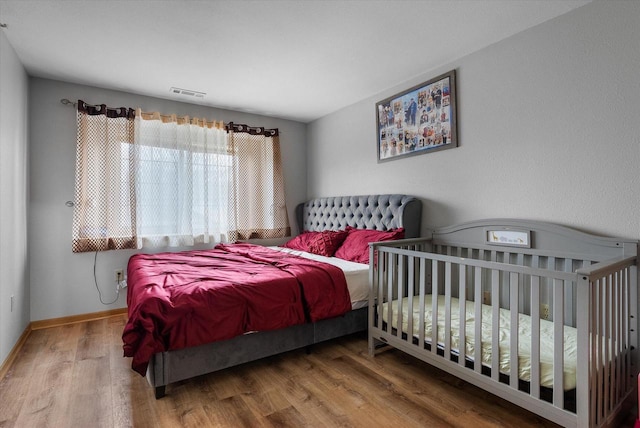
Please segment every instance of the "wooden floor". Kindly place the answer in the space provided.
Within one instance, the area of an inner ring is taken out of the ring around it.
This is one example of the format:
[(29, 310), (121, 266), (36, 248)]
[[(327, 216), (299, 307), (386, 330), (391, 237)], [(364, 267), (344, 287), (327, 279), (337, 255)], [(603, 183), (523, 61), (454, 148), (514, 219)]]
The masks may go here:
[(414, 427), (550, 427), (555, 425), (400, 352), (392, 350), (382, 352), (373, 359), (368, 357), (365, 335), (355, 335), (314, 346), (312, 354), (295, 351), (168, 386), (166, 398), (156, 400), (152, 389), (142, 377), (130, 369), (130, 359), (122, 357), (121, 334), (126, 318), (121, 315), (105, 319), (33, 331), (8, 374), (0, 383), (0, 427), (172, 427), (301, 426), (382, 427), (391, 426)]

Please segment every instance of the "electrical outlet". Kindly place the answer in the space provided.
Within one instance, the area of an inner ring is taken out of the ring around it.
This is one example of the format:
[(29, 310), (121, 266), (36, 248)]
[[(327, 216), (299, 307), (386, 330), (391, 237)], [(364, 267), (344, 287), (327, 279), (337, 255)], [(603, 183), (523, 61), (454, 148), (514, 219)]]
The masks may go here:
[(540, 317), (545, 320), (549, 320), (550, 318), (550, 308), (548, 304), (541, 304), (540, 311)]
[(488, 305), (491, 303), (491, 293), (488, 291), (484, 291), (483, 294), (483, 302), (481, 303)]
[(115, 278), (116, 284), (120, 284), (121, 281), (124, 280), (124, 274), (122, 269), (117, 269), (119, 270), (115, 270)]

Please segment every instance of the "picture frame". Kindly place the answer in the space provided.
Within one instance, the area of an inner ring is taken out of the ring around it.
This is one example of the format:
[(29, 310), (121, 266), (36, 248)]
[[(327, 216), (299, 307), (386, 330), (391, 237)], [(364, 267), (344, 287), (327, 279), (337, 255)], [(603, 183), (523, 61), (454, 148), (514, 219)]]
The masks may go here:
[(458, 147), (457, 126), (456, 89), (456, 70), (452, 70), (376, 103), (377, 145), (377, 155), (378, 163), (409, 156), (428, 153)]

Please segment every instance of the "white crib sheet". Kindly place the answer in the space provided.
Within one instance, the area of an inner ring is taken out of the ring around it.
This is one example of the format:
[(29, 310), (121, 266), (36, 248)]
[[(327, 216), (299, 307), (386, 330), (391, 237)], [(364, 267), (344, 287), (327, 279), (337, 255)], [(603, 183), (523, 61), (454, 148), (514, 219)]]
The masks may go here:
[[(553, 387), (553, 322), (540, 319), (540, 384), (545, 387)], [(519, 314), (518, 370), (520, 380), (531, 381), (531, 317), (524, 314)], [(564, 374), (563, 385), (565, 390), (570, 390), (576, 387), (576, 328), (564, 326)], [(499, 362), (500, 372), (508, 375), (510, 371), (510, 310), (500, 308), (499, 349)], [(492, 348), (492, 306), (482, 304), (482, 364), (491, 368)], [(475, 313), (474, 302), (466, 301), (466, 360), (474, 361), (475, 330)], [(460, 323), (458, 298), (451, 298), (451, 347), (453, 352), (459, 355), (459, 335)], [(438, 345), (444, 348), (445, 296), (438, 295)], [(430, 342), (432, 335), (432, 295), (425, 295), (425, 340)], [(418, 339), (419, 310), (419, 296), (414, 296), (413, 301), (413, 336)], [(402, 302), (402, 331), (407, 333), (409, 300), (405, 297)], [(392, 326), (397, 329), (397, 301), (393, 301)], [(383, 303), (383, 319), (387, 323), (388, 311), (388, 303)]]

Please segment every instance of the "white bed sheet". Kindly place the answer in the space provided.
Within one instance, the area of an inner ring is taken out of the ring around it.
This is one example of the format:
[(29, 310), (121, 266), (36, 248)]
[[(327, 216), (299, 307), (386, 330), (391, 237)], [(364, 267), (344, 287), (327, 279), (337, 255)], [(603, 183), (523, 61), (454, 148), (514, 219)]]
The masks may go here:
[(335, 257), (327, 257), (315, 254), (276, 246), (270, 248), (285, 252), (310, 259), (331, 264), (339, 268), (344, 272), (352, 304), (352, 309), (357, 309), (368, 305), (369, 287), (368, 277), (369, 271), (369, 265), (349, 261)]
[[(553, 387), (553, 322), (540, 319), (540, 384), (545, 387)], [(519, 332), (519, 341), (518, 370), (520, 379), (529, 382), (531, 378), (531, 317), (525, 314), (519, 314), (518, 328)], [(563, 382), (564, 390), (570, 390), (576, 387), (577, 330), (569, 326), (564, 326), (564, 377)], [(507, 375), (510, 373), (510, 310), (500, 308), (499, 349), (499, 362), (500, 372)], [(482, 304), (482, 364), (487, 367), (491, 367), (492, 351), (492, 306)], [(465, 326), (466, 360), (474, 361), (475, 330), (475, 313), (474, 302), (467, 301)], [(459, 335), (460, 323), (458, 299), (451, 297), (451, 351), (459, 355)], [(445, 296), (438, 295), (438, 346), (444, 348)], [(432, 295), (425, 295), (425, 340), (431, 343), (432, 331)], [(413, 336), (418, 339), (419, 313), (419, 296), (413, 298)], [(407, 297), (402, 300), (402, 309), (403, 333), (408, 331), (408, 315), (409, 303)], [(397, 301), (393, 301), (392, 326), (397, 329)], [(387, 322), (388, 312), (388, 303), (383, 303), (383, 320)]]

